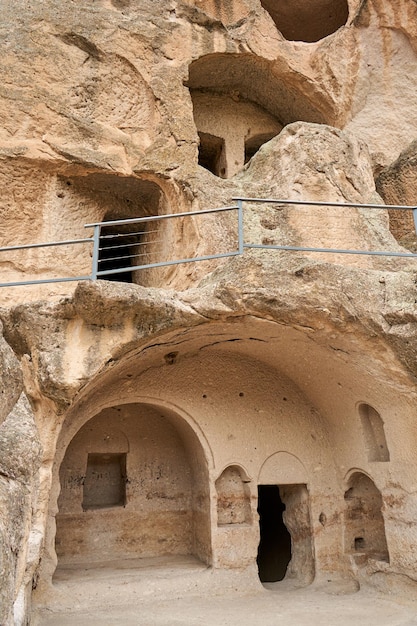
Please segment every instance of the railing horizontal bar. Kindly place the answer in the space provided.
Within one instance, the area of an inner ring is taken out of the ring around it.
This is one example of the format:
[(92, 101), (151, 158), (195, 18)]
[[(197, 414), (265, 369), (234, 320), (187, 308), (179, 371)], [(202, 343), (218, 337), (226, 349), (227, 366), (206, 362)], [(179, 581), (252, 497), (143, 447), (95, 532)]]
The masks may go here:
[[(136, 243), (130, 243), (120, 244), (120, 246), (104, 246), (103, 248), (99, 248), (99, 250), (117, 250), (117, 248), (137, 248), (140, 246), (150, 246), (156, 243), (163, 243), (162, 239), (155, 239), (155, 241), (139, 241)], [(104, 261), (107, 259), (100, 259), (100, 261)]]
[(99, 251), (107, 250), (105, 251), (112, 250), (127, 248), (131, 248), (132, 246), (136, 246), (139, 244), (135, 243), (133, 245), (130, 241), (130, 243), (115, 245), (99, 247)]
[(0, 283), (0, 287), (6, 287), (21, 286), (30, 285), (51, 283), (68, 282), (88, 280), (92, 279), (92, 275), (87, 275), (89, 276), (84, 276), (72, 277), (41, 279), (25, 281), (14, 282), (6, 283)]
[(148, 231), (150, 230), (147, 230), (143, 231), (137, 231), (126, 233), (120, 233), (106, 234), (108, 235), (101, 233), (100, 235), (100, 239), (108, 239), (124, 237), (148, 234), (155, 233), (159, 232), (156, 230)]
[(148, 258), (152, 255), (154, 255), (162, 251), (158, 250), (153, 251), (143, 252), (141, 253), (129, 255), (129, 258), (134, 259), (132, 258), (148, 257)]
[(234, 197), (233, 200), (252, 203), (268, 203), (290, 205), (297, 205), (316, 206), (329, 207), (352, 208), (363, 208), (391, 210), (413, 210), (417, 208), (417, 206), (401, 205), (370, 204), (354, 203), (342, 203), (318, 201), (312, 201), (273, 199), (249, 198), (238, 198)]
[(132, 244), (134, 248), (135, 247), (152, 245), (159, 243), (164, 243), (164, 241), (155, 239), (155, 240), (146, 241), (138, 242), (134, 244)]
[(0, 248), (0, 252), (2, 252), (14, 250), (35, 248), (44, 247), (60, 246), (84, 243), (93, 243), (93, 240), (90, 238), (84, 238), (86, 239), (69, 240), (57, 242), (53, 242), (30, 244), (26, 244), (17, 246), (3, 247)]
[(139, 218), (131, 218), (123, 220), (116, 220), (112, 221), (87, 224), (83, 227), (88, 228), (98, 226), (104, 227), (114, 225), (121, 225), (133, 223), (140, 223), (170, 218), (187, 217), (195, 215), (199, 216), (200, 215), (229, 211), (239, 209), (236, 205), (231, 206), (204, 210), (160, 215), (154, 216), (150, 216)]
[(114, 257), (99, 259), (99, 264), (104, 264), (113, 261), (120, 260), (124, 260), (126, 261), (130, 259), (142, 257), (149, 257), (150, 254), (156, 254), (154, 253), (148, 253), (144, 252), (144, 253), (134, 255), (130, 255)]
[(101, 277), (105, 277), (105, 275), (110, 275), (124, 272), (129, 271), (133, 271), (141, 269), (146, 269), (174, 265), (178, 264), (195, 262), (214, 259), (221, 258), (236, 256), (241, 253), (238, 251), (227, 253), (222, 253), (213, 255), (209, 255), (193, 258), (182, 259), (173, 261), (161, 262), (143, 265), (135, 266), (130, 266), (107, 271), (101, 271), (97, 272), (97, 276)]
[(244, 248), (269, 249), (295, 251), (302, 251), (326, 253), (349, 254), (363, 255), (380, 256), (407, 257), (417, 257), (417, 253), (386, 252), (384, 251), (364, 251), (344, 249), (320, 248), (293, 246), (267, 245), (261, 244), (244, 244)]

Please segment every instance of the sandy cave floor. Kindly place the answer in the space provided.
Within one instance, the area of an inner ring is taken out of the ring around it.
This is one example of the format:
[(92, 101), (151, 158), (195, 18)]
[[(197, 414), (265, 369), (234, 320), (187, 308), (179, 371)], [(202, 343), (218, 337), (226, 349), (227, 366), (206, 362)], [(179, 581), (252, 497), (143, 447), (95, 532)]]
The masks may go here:
[[(296, 589), (285, 582), (268, 585), (268, 589), (260, 588), (243, 595), (241, 587), (226, 593), (219, 588), (204, 591), (204, 585), (194, 589), (190, 581), (207, 575), (208, 570), (198, 562), (186, 559), (182, 561), (142, 563), (115, 563), (81, 568), (65, 567), (58, 571), (55, 584), (59, 594), (48, 609), (40, 610), (33, 621), (34, 626), (247, 626), (259, 625), (270, 626), (417, 626), (417, 602), (413, 602), (408, 598), (384, 595), (372, 590), (361, 590), (355, 593), (342, 594), (330, 593), (313, 585), (309, 587)], [(179, 588), (189, 585), (189, 593), (176, 592), (176, 584)]]
[(122, 625), (129, 626), (139, 625), (148, 626), (247, 626), (255, 625), (270, 626), (310, 626), (314, 625), (337, 626), (417, 626), (417, 610), (397, 604), (380, 596), (362, 592), (347, 596), (333, 596), (320, 592), (310, 590), (304, 591), (280, 593), (272, 591), (267, 597), (263, 594), (243, 597), (239, 595), (223, 597), (205, 597), (193, 596), (157, 603), (142, 603), (138, 606), (117, 607), (72, 614), (56, 614), (42, 619), (39, 624), (43, 626), (118, 626)]

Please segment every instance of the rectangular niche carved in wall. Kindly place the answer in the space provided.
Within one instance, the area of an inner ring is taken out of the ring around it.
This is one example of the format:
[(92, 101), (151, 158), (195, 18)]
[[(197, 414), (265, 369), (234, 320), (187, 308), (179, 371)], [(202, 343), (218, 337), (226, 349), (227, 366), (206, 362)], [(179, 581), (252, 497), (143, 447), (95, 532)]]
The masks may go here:
[(119, 506), (124, 506), (126, 502), (126, 454), (110, 454), (88, 454), (87, 463), (87, 468), (83, 490), (83, 501), (82, 506), (83, 510), (88, 510)]

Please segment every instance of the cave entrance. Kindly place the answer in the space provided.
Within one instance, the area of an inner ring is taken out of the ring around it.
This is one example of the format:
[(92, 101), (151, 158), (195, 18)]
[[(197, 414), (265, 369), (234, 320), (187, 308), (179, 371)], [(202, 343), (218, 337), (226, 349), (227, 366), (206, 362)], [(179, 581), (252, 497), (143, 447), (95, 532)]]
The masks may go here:
[(137, 218), (149, 218), (172, 212), (168, 199), (160, 186), (154, 181), (133, 176), (120, 176), (112, 174), (95, 173), (71, 178), (59, 177), (57, 184), (57, 196), (61, 202), (60, 214), (64, 222), (79, 228), (81, 223), (101, 223), (98, 259), (98, 271), (111, 273), (99, 274), (100, 279), (151, 286), (163, 286), (158, 268), (134, 270), (135, 267), (159, 262), (167, 259), (172, 244), (167, 227), (159, 221), (131, 222), (123, 224), (117, 223), (123, 220), (133, 220)]
[(258, 485), (258, 507), (260, 531), (260, 540), (257, 560), (259, 576), (261, 582), (275, 582), (283, 580), (287, 572), (287, 568), (292, 556), (292, 547), (291, 536), (284, 522), (283, 515), (286, 507), (281, 498), (279, 485)]

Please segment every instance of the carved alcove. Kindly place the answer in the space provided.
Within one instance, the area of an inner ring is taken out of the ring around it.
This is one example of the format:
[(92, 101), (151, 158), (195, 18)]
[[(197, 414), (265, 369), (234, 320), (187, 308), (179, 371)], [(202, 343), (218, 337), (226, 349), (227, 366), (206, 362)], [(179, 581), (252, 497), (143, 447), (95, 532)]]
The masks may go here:
[(236, 465), (231, 465), (226, 468), (216, 481), (217, 503), (217, 513), (218, 525), (221, 526), (236, 524), (250, 523), (252, 518), (251, 513), (250, 492), (248, 484), (249, 480), (242, 469)]
[(383, 420), (378, 412), (371, 406), (365, 403), (361, 403), (358, 408), (363, 430), (368, 457), (369, 462), (388, 462), (390, 459), (390, 455), (386, 439)]
[(356, 471), (350, 476), (347, 490), (344, 495), (345, 501), (345, 549), (348, 554), (362, 555), (366, 557), (389, 562), (389, 555), (385, 532), (385, 526), (382, 511), (383, 502), (381, 493), (372, 480), (362, 472)]

